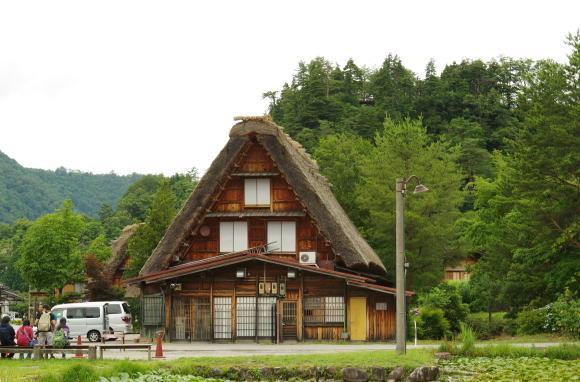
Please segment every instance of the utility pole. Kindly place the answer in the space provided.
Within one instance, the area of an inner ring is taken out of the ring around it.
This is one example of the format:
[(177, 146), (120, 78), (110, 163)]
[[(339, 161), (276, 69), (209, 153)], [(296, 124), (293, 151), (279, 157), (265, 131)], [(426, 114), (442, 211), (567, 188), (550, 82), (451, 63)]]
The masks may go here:
[(414, 178), (418, 184), (415, 188), (413, 193), (415, 194), (429, 191), (429, 189), (423, 185), (417, 176), (413, 175), (406, 179), (402, 178), (396, 178), (396, 350), (397, 354), (406, 354), (406, 340), (407, 336), (406, 325), (406, 301), (405, 297), (406, 283), (406, 270), (407, 266), (405, 256), (404, 219), (404, 199), (406, 195), (406, 189), (407, 183)]
[(405, 296), (405, 274), (404, 233), (404, 195), (406, 188), (406, 183), (404, 178), (397, 178), (396, 181), (396, 350), (397, 354), (406, 354), (406, 319)]

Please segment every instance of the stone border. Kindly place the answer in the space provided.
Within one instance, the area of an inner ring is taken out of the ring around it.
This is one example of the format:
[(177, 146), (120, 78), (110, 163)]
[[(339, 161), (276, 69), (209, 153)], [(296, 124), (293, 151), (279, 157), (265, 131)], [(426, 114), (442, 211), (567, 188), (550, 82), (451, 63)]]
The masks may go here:
[(227, 369), (199, 367), (193, 367), (192, 374), (208, 378), (224, 378), (236, 381), (267, 381), (290, 380), (336, 382), (340, 381), (353, 382), (385, 382), (410, 381), (414, 382), (435, 381), (439, 379), (439, 366), (424, 366), (416, 368), (412, 371), (401, 366), (392, 368), (376, 367), (366, 369), (355, 367), (348, 367), (340, 369), (333, 367), (297, 367), (293, 368), (281, 367), (245, 368), (239, 368), (231, 367)]

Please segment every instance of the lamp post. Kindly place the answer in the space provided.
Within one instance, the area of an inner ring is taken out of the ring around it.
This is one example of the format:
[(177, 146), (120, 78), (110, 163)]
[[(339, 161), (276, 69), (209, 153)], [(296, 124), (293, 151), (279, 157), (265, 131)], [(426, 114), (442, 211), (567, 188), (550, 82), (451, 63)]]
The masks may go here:
[(406, 324), (405, 289), (405, 271), (406, 265), (404, 249), (404, 198), (406, 195), (406, 189), (407, 183), (413, 179), (417, 180), (417, 186), (415, 187), (414, 194), (429, 191), (429, 189), (423, 185), (417, 176), (413, 175), (407, 178), (397, 178), (396, 181), (396, 350), (397, 354), (406, 354)]

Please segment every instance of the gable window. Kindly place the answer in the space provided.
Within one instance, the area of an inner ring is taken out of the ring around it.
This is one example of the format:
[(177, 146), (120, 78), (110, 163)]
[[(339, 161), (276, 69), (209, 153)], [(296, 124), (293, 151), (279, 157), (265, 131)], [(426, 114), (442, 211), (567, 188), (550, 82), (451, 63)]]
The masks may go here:
[(296, 222), (292, 221), (269, 221), (267, 227), (267, 242), (272, 244), (268, 247), (276, 252), (296, 252)]
[(266, 178), (245, 178), (244, 193), (245, 205), (250, 206), (270, 206), (270, 179)]
[(220, 222), (220, 252), (236, 252), (248, 249), (248, 235), (247, 222), (242, 221), (240, 222)]

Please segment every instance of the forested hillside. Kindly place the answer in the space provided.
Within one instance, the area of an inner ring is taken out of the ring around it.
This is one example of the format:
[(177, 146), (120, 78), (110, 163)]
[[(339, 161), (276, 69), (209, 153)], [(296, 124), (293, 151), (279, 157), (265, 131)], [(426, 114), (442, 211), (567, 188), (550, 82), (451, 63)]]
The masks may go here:
[(481, 310), (516, 309), (530, 303), (539, 306), (553, 300), (567, 289), (577, 291), (580, 272), (578, 225), (580, 214), (579, 169), (580, 135), (580, 93), (578, 87), (580, 68), (580, 34), (568, 36), (569, 62), (503, 58), (491, 61), (467, 60), (445, 66), (439, 73), (434, 62), (426, 63), (425, 73), (417, 74), (407, 69), (397, 56), (388, 55), (380, 67), (373, 69), (357, 66), (353, 59), (339, 66), (321, 57), (299, 64), (291, 83), (284, 84), (280, 91), (269, 91), (262, 95), (270, 101), (270, 112), (275, 122), (282, 126), (314, 156), (342, 206), (390, 270), (394, 269), (395, 239), (395, 178), (418, 175), (431, 192), (407, 197), (405, 219), (406, 254), (409, 265), (408, 279), (412, 288), (421, 292), (441, 281), (444, 266), (472, 255), (479, 259), (469, 285)]
[(136, 174), (121, 176), (113, 174), (98, 175), (60, 168), (54, 171), (24, 168), (14, 160), (0, 152), (0, 222), (10, 223), (19, 218), (25, 218), (33, 220), (44, 214), (53, 212), (66, 198), (71, 198), (78, 212), (91, 216), (96, 216), (103, 202), (113, 206), (132, 183), (139, 179), (140, 175)]

